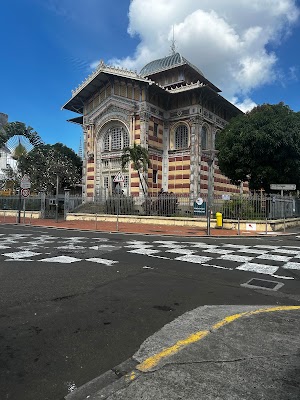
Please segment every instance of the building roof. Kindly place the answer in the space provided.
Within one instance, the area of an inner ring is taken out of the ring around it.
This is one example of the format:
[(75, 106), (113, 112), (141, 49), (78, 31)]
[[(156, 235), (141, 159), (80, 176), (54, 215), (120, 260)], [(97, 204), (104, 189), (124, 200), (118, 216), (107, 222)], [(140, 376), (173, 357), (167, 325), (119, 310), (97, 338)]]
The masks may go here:
[(168, 56), (167, 56), (163, 58), (152, 61), (144, 66), (140, 71), (140, 75), (146, 77), (166, 70), (175, 68), (175, 67), (187, 65), (189, 66), (196, 71), (201, 75), (204, 77), (204, 76), (203, 72), (191, 63), (186, 59), (179, 53), (178, 52)]

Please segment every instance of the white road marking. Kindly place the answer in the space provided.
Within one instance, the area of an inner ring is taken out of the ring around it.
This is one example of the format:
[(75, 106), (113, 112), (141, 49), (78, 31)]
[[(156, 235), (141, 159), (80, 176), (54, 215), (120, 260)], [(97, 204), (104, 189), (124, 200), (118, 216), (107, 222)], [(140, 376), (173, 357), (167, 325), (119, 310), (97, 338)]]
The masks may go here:
[(297, 251), (296, 249), (294, 250), (281, 248), (277, 248), (272, 251), (276, 253), (288, 254), (292, 255), (297, 256), (300, 254), (299, 249)]
[(122, 247), (129, 248), (153, 248), (153, 245), (151, 244), (147, 244), (149, 245), (142, 244), (142, 246), (139, 242), (139, 244), (133, 244), (124, 246)]
[(284, 256), (273, 254), (268, 253), (266, 254), (261, 254), (261, 255), (257, 257), (257, 259), (261, 259), (268, 260), (277, 261), (286, 262), (290, 260), (291, 258), (291, 256)]
[(38, 253), (25, 250), (26, 251), (22, 251), (10, 253), (6, 253), (2, 254), (3, 256), (12, 258), (13, 259), (18, 259), (23, 258), (30, 257), (41, 254), (42, 253)]
[(296, 270), (300, 270), (300, 263), (294, 262), (289, 262), (285, 263), (282, 267), (282, 268), (287, 269)]
[(68, 244), (70, 245), (58, 246), (60, 247), (54, 247), (57, 249), (66, 249), (70, 250), (85, 249), (85, 246), (80, 246), (72, 244)]
[(163, 259), (170, 260), (172, 259), (167, 257), (154, 255), (152, 254), (148, 254), (149, 257), (158, 258)]
[(90, 261), (96, 263), (104, 264), (108, 266), (110, 266), (119, 262), (117, 261), (107, 259), (97, 258), (88, 258), (90, 259), (86, 259), (86, 261)]
[(130, 250), (127, 252), (132, 253), (146, 255), (150, 255), (155, 254), (161, 252), (160, 250), (157, 250), (145, 248), (138, 248), (136, 249)]
[(221, 255), (220, 259), (222, 259), (230, 261), (240, 262), (245, 263), (253, 259), (253, 257), (237, 255), (233, 254), (223, 254), (225, 255)]
[(207, 249), (203, 250), (203, 252), (206, 252), (214, 254), (218, 256), (219, 254), (222, 255), (229, 254), (234, 252), (234, 250), (223, 249), (221, 248), (217, 248), (215, 249), (211, 249), (213, 250)]
[(60, 263), (72, 263), (77, 262), (83, 260), (74, 257), (64, 256), (59, 256), (55, 257), (49, 258), (38, 260), (42, 262)]
[(205, 243), (194, 243), (191, 247), (199, 248), (210, 249), (214, 250), (215, 249), (219, 247), (216, 245), (209, 245)]
[(277, 271), (279, 267), (270, 265), (259, 264), (248, 262), (241, 265), (236, 268), (237, 270), (241, 270), (250, 272), (254, 272), (263, 274), (272, 275)]
[(272, 274), (273, 277), (287, 280), (294, 280), (294, 277), (281, 276), (281, 275)]
[(210, 257), (194, 255), (183, 255), (185, 256), (181, 256), (174, 259), (176, 260), (183, 261), (194, 263), (201, 264), (208, 261), (212, 260), (212, 258)]
[(88, 248), (92, 250), (111, 250), (116, 249), (116, 250), (120, 248), (120, 247), (114, 245), (104, 244), (99, 244), (94, 246), (88, 247)]
[(184, 254), (188, 255), (189, 254), (195, 254), (195, 250), (192, 250), (184, 248), (174, 248), (164, 251), (167, 253)]
[(256, 249), (250, 248), (246, 249), (242, 248), (238, 250), (237, 251), (237, 252), (246, 253), (254, 254), (258, 254), (260, 255), (266, 253), (270, 252), (269, 251), (268, 249)]
[(233, 268), (229, 268), (225, 267), (212, 264), (206, 264), (204, 263), (201, 265), (211, 267), (219, 269), (232, 270), (233, 270)]

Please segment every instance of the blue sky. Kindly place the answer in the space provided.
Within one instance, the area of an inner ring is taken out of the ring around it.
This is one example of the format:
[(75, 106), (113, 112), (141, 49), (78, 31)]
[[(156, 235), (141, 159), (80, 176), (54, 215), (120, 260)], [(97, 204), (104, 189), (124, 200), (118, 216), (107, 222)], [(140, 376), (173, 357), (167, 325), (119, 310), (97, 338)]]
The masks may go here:
[(109, 64), (120, 65), (139, 71), (143, 65), (152, 60), (169, 54), (173, 28), (177, 50), (202, 70), (206, 77), (222, 89), (224, 97), (246, 110), (257, 104), (283, 101), (296, 111), (300, 111), (300, 53), (299, 49), (300, 33), (299, 2), (292, 0), (187, 0), (118, 0), (111, 2), (96, 0), (2, 0), (0, 34), (1, 40), (0, 111), (9, 115), (9, 121), (21, 121), (33, 127), (47, 144), (61, 142), (78, 152), (81, 133), (80, 127), (65, 121), (77, 115), (60, 108), (71, 96), (71, 91), (89, 74), (100, 59)]

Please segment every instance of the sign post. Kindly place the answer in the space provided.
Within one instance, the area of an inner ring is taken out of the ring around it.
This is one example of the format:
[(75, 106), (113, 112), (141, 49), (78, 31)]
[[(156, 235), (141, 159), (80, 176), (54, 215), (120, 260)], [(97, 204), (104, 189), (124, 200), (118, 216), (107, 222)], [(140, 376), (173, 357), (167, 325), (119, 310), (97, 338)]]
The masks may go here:
[(121, 190), (120, 183), (123, 182), (124, 182), (124, 177), (120, 171), (119, 171), (115, 177), (114, 176), (113, 182), (118, 183), (119, 187), (119, 189), (117, 192), (117, 223), (116, 221), (117, 227), (116, 225), (116, 230), (119, 231), (119, 222), (120, 204), (120, 198)]
[(28, 175), (24, 175), (21, 179), (19, 191), (19, 198), (18, 217), (18, 223), (22, 222), (21, 221), (21, 200), (22, 196), (24, 200), (23, 206), (24, 214), (24, 224), (25, 222), (25, 210), (26, 212), (25, 205), (25, 198), (29, 196), (31, 184), (30, 179)]

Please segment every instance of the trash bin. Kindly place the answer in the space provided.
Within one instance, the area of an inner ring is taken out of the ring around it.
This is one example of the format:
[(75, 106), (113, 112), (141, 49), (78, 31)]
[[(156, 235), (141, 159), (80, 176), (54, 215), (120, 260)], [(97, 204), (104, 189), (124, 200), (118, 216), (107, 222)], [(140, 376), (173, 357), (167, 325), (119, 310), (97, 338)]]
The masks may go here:
[(223, 225), (222, 213), (218, 212), (216, 214), (216, 226), (217, 228), (221, 228)]

